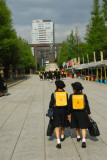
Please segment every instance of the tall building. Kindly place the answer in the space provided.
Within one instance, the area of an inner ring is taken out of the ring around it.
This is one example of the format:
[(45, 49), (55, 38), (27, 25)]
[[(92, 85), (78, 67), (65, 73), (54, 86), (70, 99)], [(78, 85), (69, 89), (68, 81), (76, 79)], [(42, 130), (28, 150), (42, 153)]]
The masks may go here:
[(51, 22), (51, 20), (33, 20), (32, 23), (32, 44), (36, 44), (47, 43), (45, 44), (50, 43), (55, 43), (54, 30), (54, 24), (55, 23)]
[(32, 44), (39, 44), (42, 46), (38, 47), (37, 48), (37, 58), (40, 65), (45, 66), (49, 63), (49, 58), (50, 46), (46, 47), (45, 45), (43, 48), (42, 44), (50, 44), (50, 45), (54, 43), (55, 43), (54, 28), (54, 23), (50, 21), (52, 20), (33, 20), (32, 23)]

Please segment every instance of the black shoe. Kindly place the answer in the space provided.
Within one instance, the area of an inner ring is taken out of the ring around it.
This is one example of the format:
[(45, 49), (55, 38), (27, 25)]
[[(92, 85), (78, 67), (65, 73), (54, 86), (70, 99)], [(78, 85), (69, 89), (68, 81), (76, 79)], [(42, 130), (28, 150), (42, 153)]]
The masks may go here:
[(82, 142), (82, 146), (80, 147), (85, 148), (86, 148), (86, 142)]
[(77, 142), (80, 142), (81, 140), (81, 138), (77, 138)]
[(56, 148), (60, 149), (61, 148), (61, 144), (57, 144), (56, 147)]
[(61, 141), (64, 141), (65, 139), (65, 135), (64, 138), (61, 138)]

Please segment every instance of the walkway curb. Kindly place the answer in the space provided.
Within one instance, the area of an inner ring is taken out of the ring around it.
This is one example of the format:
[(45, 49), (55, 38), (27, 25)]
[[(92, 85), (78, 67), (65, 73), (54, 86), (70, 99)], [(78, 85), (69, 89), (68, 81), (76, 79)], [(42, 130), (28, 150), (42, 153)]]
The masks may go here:
[(24, 81), (28, 79), (29, 78), (24, 78), (23, 80), (19, 80), (16, 82), (10, 83), (12, 84), (7, 84), (8, 89), (9, 88), (15, 85)]

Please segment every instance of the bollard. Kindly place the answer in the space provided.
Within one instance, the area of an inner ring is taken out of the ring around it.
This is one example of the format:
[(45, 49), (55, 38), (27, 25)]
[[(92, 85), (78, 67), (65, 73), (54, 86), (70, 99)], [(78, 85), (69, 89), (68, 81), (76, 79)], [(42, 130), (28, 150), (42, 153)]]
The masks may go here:
[(96, 78), (96, 82), (99, 82), (99, 79)]
[(85, 80), (85, 76), (83, 74), (82, 80)]
[(100, 79), (100, 83), (102, 83), (102, 79)]
[(106, 80), (104, 80), (104, 84), (106, 84), (107, 82)]

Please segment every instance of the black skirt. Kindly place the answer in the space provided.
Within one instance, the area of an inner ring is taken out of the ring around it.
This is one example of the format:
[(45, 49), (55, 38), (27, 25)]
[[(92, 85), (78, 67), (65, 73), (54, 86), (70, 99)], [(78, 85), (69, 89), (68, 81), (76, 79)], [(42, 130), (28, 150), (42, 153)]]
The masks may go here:
[(69, 125), (69, 121), (67, 119), (67, 112), (66, 107), (54, 107), (54, 111), (53, 120), (54, 127), (68, 127)]
[(86, 110), (80, 111), (82, 110), (76, 111), (78, 110), (73, 110), (71, 116), (71, 122), (70, 127), (73, 128), (78, 128), (85, 129), (89, 127), (90, 126), (90, 122), (88, 116), (85, 111)]

